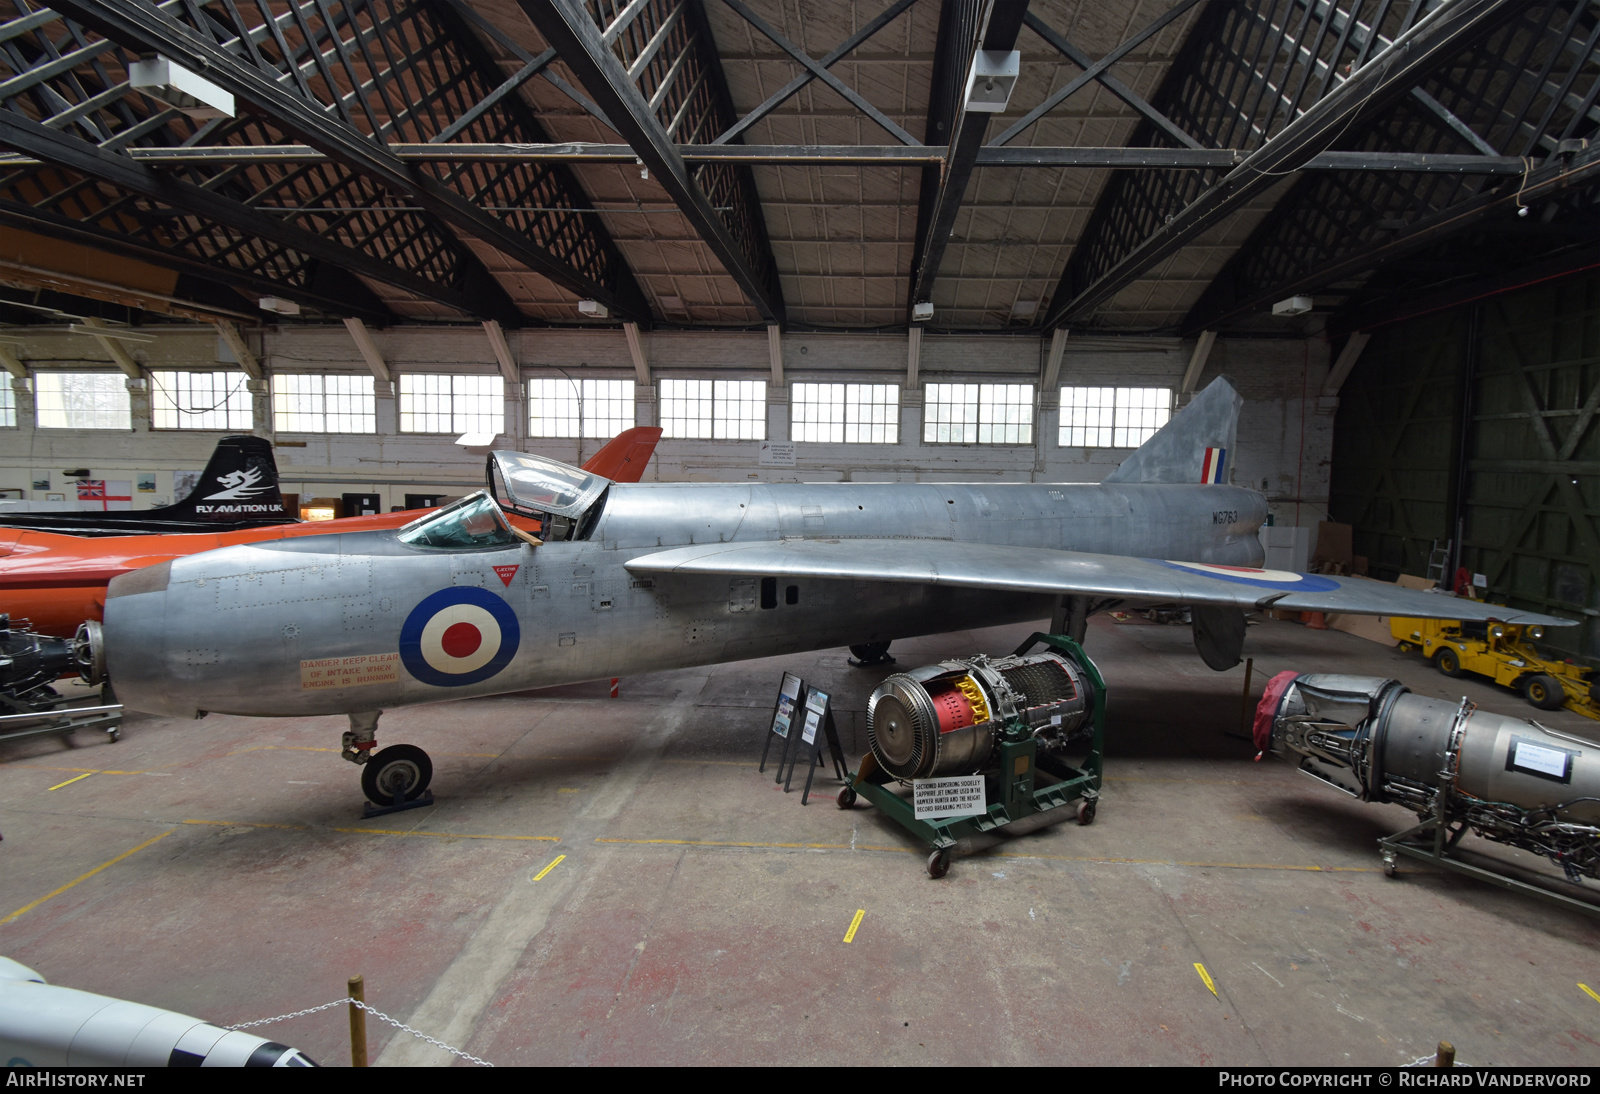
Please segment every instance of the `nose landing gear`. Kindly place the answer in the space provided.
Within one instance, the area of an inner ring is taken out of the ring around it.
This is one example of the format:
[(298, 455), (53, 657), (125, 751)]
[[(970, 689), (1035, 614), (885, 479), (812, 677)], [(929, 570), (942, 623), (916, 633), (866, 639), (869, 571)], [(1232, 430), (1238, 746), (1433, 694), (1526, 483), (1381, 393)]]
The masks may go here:
[(433, 773), (430, 757), (422, 748), (406, 744), (394, 745), (375, 752), (377, 724), (382, 711), (355, 712), (349, 715), (351, 728), (342, 735), (341, 757), (362, 766), (361, 781), (362, 789), (369, 802), (364, 808), (363, 816), (368, 818), (429, 805), (435, 800), (428, 787)]

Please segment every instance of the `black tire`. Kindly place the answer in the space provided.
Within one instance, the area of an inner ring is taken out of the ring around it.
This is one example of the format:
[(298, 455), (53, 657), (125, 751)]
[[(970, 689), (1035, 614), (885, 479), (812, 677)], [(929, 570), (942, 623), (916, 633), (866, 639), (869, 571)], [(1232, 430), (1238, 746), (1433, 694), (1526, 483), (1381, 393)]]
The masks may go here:
[(1523, 690), (1526, 700), (1537, 709), (1548, 710), (1560, 709), (1565, 703), (1565, 693), (1561, 683), (1551, 676), (1540, 674), (1531, 677), (1524, 683)]
[(926, 866), (930, 878), (935, 879), (942, 878), (948, 874), (951, 862), (951, 856), (948, 849), (939, 849), (932, 852), (928, 858)]
[(847, 785), (839, 791), (836, 799), (836, 803), (839, 809), (844, 810), (851, 809), (857, 800), (857, 793), (853, 786)]
[(882, 641), (853, 645), (848, 648), (857, 661), (864, 665), (870, 665), (882, 663), (890, 659), (887, 656), (891, 641)]
[(389, 806), (396, 803), (396, 792), (403, 788), (408, 801), (416, 798), (428, 787), (433, 772), (430, 758), (424, 750), (415, 746), (401, 744), (385, 748), (376, 753), (362, 768), (361, 781), (363, 792), (370, 801), (379, 806)]
[(1455, 650), (1449, 647), (1443, 647), (1434, 654), (1434, 663), (1437, 669), (1445, 676), (1454, 678), (1459, 677), (1462, 673), (1459, 657)]
[(1078, 807), (1077, 812), (1077, 821), (1082, 826), (1087, 826), (1093, 824), (1096, 816), (1097, 806), (1097, 801), (1082, 801)]

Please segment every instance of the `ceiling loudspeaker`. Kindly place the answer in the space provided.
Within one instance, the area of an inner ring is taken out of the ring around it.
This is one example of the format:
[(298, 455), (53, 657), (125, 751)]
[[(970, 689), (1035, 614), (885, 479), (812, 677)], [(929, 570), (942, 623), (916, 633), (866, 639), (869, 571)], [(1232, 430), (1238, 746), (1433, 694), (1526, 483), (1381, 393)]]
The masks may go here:
[(264, 311), (287, 316), (295, 316), (301, 313), (301, 306), (294, 301), (274, 296), (259, 297), (258, 307)]
[(578, 312), (585, 317), (602, 319), (609, 317), (609, 309), (598, 301), (585, 299), (578, 302)]
[(912, 317), (914, 322), (919, 322), (928, 320), (932, 318), (934, 314), (934, 307), (931, 302), (924, 301), (915, 303), (912, 310)]
[(1313, 299), (1309, 296), (1294, 296), (1273, 304), (1272, 312), (1273, 316), (1286, 317), (1291, 317), (1304, 314), (1313, 310)]
[(1020, 72), (1020, 51), (1001, 51), (979, 50), (975, 54), (966, 86), (965, 106), (968, 111), (998, 113), (1005, 110)]
[(211, 81), (164, 57), (156, 56), (134, 62), (128, 69), (129, 83), (136, 90), (186, 114), (190, 118), (204, 120), (235, 116), (234, 96)]

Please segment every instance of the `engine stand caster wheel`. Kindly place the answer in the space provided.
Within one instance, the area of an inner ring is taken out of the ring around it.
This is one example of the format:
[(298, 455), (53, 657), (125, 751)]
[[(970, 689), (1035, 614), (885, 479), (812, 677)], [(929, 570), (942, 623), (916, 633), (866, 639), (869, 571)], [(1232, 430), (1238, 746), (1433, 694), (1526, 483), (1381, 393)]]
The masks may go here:
[(121, 731), (120, 727), (115, 727), (107, 730), (108, 741), (113, 743), (118, 742), (121, 737)]
[(1386, 878), (1395, 878), (1399, 873), (1397, 864), (1393, 861), (1385, 861), (1383, 864), (1383, 872)]
[(847, 785), (839, 791), (836, 799), (836, 803), (839, 809), (844, 810), (851, 809), (857, 800), (857, 793), (853, 786)]
[(939, 849), (934, 851), (929, 855), (926, 865), (927, 871), (931, 879), (938, 879), (944, 877), (948, 873), (951, 862), (951, 857), (948, 849)]
[(1092, 825), (1096, 817), (1097, 805), (1096, 801), (1085, 801), (1080, 803), (1077, 809), (1077, 821), (1082, 826)]
[(426, 752), (417, 746), (402, 744), (385, 748), (375, 753), (361, 769), (361, 781), (363, 792), (370, 801), (381, 807), (396, 805), (398, 797), (410, 801), (418, 798), (429, 785), (432, 774), (431, 761)]

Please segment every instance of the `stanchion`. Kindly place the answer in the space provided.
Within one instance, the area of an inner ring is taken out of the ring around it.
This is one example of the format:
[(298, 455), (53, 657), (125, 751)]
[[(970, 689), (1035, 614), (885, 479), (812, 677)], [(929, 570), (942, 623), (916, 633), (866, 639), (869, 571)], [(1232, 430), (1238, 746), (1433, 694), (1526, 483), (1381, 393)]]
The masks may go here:
[(1441, 1040), (1438, 1044), (1435, 1059), (1435, 1066), (1441, 1068), (1450, 1068), (1454, 1066), (1456, 1051), (1452, 1043)]
[(1253, 668), (1253, 658), (1247, 658), (1241, 704), (1241, 732), (1249, 734), (1251, 730), (1251, 713), (1250, 692)]
[(352, 1067), (368, 1067), (368, 1048), (365, 1009), (355, 1004), (364, 1003), (364, 980), (361, 974), (348, 979), (348, 996), (353, 1001), (349, 1006)]

